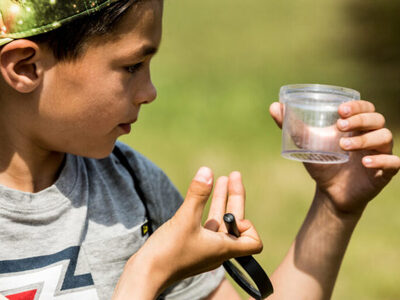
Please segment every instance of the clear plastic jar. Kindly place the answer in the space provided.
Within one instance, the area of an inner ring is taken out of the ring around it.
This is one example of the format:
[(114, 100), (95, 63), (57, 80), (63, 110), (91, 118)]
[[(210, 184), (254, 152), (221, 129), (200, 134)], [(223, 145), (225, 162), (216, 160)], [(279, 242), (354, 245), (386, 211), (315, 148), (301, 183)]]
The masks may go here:
[(351, 133), (343, 133), (338, 130), (336, 123), (339, 118), (338, 109), (341, 103), (360, 99), (360, 93), (354, 90), (342, 87), (316, 84), (296, 84), (281, 87), (280, 92), (280, 102), (284, 104), (284, 116), (282, 132), (282, 156), (287, 158), (304, 162), (333, 164), (331, 163), (343, 163), (347, 162), (349, 157), (348, 153), (340, 148), (339, 141), (341, 137), (351, 135)]

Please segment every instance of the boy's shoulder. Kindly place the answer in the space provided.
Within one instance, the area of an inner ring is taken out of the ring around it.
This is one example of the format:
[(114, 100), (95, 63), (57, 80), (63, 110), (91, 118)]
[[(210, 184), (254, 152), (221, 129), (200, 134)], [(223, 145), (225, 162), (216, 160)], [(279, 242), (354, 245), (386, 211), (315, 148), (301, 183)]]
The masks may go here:
[[(145, 175), (150, 176), (154, 176), (165, 173), (155, 164), (149, 159), (140, 153), (123, 142), (117, 141), (114, 148), (118, 148), (120, 152), (126, 159), (129, 164), (137, 174), (138, 176)], [(113, 161), (118, 163), (122, 163), (120, 158), (116, 155), (116, 151), (112, 151), (114, 152), (109, 156)]]
[(117, 141), (113, 152), (108, 156), (102, 159), (90, 158), (72, 155), (73, 159), (77, 160), (78, 168), (85, 173), (90, 179), (88, 180), (102, 181), (107, 184), (116, 185), (116, 186), (120, 185), (121, 181), (132, 183), (132, 180), (139, 181), (143, 189), (149, 189), (153, 190), (155, 185), (160, 181), (164, 181), (168, 179), (164, 172), (155, 164), (142, 154), (122, 142)]
[(131, 174), (121, 159), (116, 155), (115, 151), (107, 158), (97, 161), (101, 166), (101, 172), (106, 180), (114, 182), (117, 187), (120, 183), (129, 181), (134, 183), (134, 187), (136, 192), (140, 189), (142, 196), (148, 210), (149, 216), (155, 229), (172, 217), (183, 201), (179, 192), (165, 173), (155, 164), (142, 154), (121, 142), (117, 140), (116, 146), (125, 158), (134, 174)]

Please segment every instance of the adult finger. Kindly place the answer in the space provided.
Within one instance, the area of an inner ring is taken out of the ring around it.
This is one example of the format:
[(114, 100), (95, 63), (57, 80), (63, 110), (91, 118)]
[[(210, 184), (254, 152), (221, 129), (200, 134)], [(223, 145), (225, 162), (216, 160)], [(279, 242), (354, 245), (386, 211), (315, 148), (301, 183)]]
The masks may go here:
[(228, 200), (226, 210), (227, 213), (232, 213), (238, 221), (244, 219), (245, 201), (245, 190), (243, 185), (241, 176), (240, 172), (235, 171), (229, 175), (228, 192)]
[(340, 140), (340, 145), (342, 149), (350, 151), (359, 150), (375, 150), (384, 154), (391, 154), (393, 145), (393, 137), (391, 131), (386, 128), (381, 129), (365, 133), (361, 135), (352, 137), (342, 138)]
[(283, 117), (284, 113), (284, 109), (283, 104), (278, 102), (275, 102), (271, 104), (269, 108), (269, 111), (272, 117), (280, 129), (281, 128), (282, 128)]
[(375, 112), (375, 107), (371, 102), (363, 100), (354, 100), (356, 101), (351, 101), (343, 103), (340, 105), (338, 110), (339, 114), (342, 118), (348, 118), (348, 117), (362, 113)]
[(339, 119), (337, 122), (337, 126), (340, 130), (344, 132), (351, 131), (367, 131), (379, 129), (385, 127), (385, 119), (383, 115), (379, 113), (374, 112), (372, 113), (363, 113), (352, 116), (346, 119)]
[(195, 176), (190, 185), (183, 204), (179, 211), (186, 213), (188, 209), (196, 221), (200, 222), (205, 205), (211, 193), (212, 188), (213, 176), (211, 169), (207, 167), (201, 167), (197, 172)]
[(380, 169), (391, 176), (393, 176), (397, 173), (400, 168), (400, 159), (399, 157), (395, 155), (380, 154), (378, 155), (372, 155), (363, 157), (362, 161), (363, 165), (367, 168), (376, 169)]
[(206, 228), (213, 231), (217, 231), (222, 223), (223, 217), (225, 213), (228, 194), (228, 181), (229, 181), (228, 177), (222, 176), (217, 179), (215, 186), (211, 203), (207, 220), (204, 226)]

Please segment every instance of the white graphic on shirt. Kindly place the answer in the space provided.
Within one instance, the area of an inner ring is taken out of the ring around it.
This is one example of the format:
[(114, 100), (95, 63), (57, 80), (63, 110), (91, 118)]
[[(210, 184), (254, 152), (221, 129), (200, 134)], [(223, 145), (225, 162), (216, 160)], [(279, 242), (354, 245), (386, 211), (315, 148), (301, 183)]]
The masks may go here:
[[(70, 290), (66, 293), (60, 294), (60, 284), (63, 280), (65, 274), (64, 267), (64, 263), (58, 264), (38, 270), (38, 269), (22, 274), (7, 274), (7, 276), (2, 278), (0, 276), (0, 291), (13, 290), (25, 291), (30, 289), (28, 287), (34, 284), (41, 284), (42, 288), (40, 293), (33, 298), (36, 300), (48, 300), (52, 299), (57, 300), (73, 300), (77, 299), (94, 300), (99, 300), (94, 286), (84, 289)], [(18, 294), (12, 293), (9, 294), (2, 292), (3, 295), (11, 297), (9, 298), (21, 299), (21, 297), (18, 298)], [(27, 289), (23, 288), (27, 286)]]

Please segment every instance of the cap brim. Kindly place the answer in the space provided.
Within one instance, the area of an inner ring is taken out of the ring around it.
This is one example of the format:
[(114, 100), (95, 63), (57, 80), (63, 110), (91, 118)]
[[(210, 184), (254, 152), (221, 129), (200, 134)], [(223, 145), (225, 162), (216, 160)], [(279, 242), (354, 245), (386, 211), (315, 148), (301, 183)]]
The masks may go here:
[(14, 40), (11, 38), (3, 38), (1, 39), (0, 40), (0, 46), (2, 46)]

